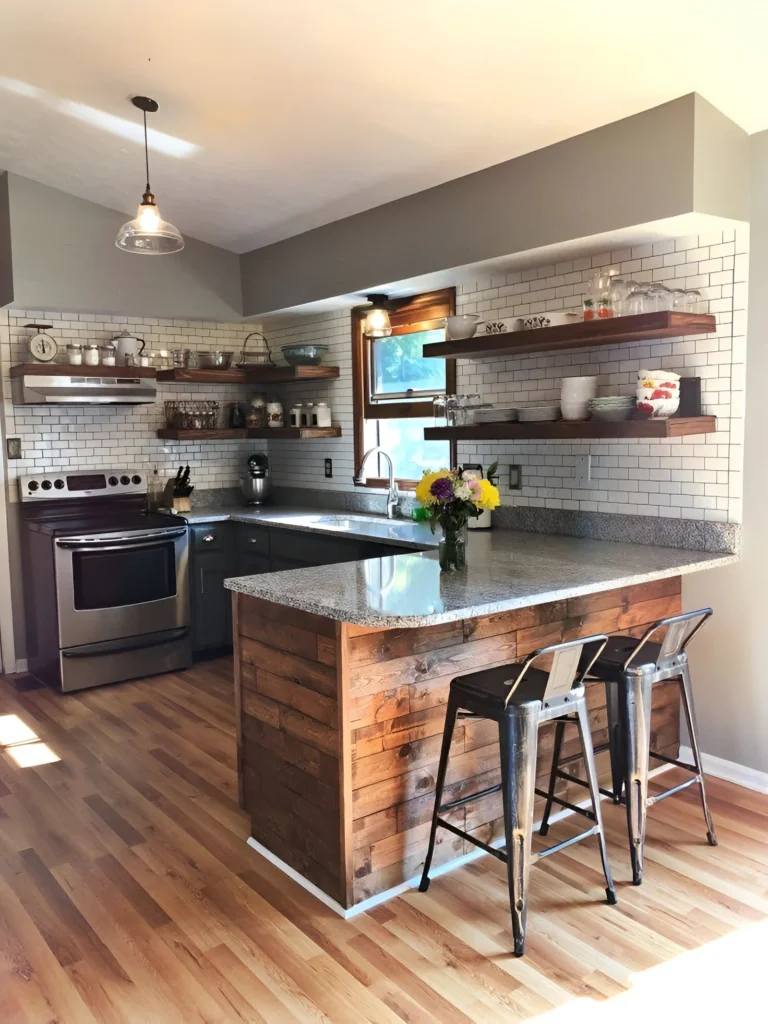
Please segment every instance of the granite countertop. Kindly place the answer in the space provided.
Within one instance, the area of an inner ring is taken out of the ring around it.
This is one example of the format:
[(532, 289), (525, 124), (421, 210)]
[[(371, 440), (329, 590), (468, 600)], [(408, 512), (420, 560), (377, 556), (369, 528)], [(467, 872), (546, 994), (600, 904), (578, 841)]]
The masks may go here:
[(509, 531), (470, 532), (465, 571), (441, 574), (435, 550), (230, 579), (224, 582), (228, 589), (329, 618), (372, 627), (416, 627), (475, 617), (656, 580), (737, 562), (737, 556), (681, 549)]
[(437, 546), (439, 537), (433, 534), (428, 525), (407, 519), (389, 520), (385, 517), (358, 513), (346, 513), (339, 510), (266, 505), (253, 507), (244, 506), (202, 507), (183, 514), (183, 519), (192, 525), (228, 520), (265, 526), (373, 541), (385, 545), (389, 544), (403, 549), (421, 550)]

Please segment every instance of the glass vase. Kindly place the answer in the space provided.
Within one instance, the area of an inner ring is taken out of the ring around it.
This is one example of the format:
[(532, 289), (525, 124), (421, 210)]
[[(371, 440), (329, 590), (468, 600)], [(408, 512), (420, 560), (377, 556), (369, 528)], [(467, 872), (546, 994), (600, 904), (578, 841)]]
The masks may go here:
[(462, 570), (466, 565), (466, 544), (467, 534), (466, 523), (458, 527), (454, 525), (443, 525), (444, 535), (439, 544), (439, 560), (441, 571), (446, 572)]

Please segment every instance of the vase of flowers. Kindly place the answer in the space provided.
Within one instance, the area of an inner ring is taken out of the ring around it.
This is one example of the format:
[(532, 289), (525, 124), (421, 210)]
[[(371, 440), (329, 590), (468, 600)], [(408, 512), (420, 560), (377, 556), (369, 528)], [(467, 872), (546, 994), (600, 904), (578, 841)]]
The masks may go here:
[(466, 564), (466, 527), (469, 519), (478, 517), (483, 510), (496, 508), (500, 502), (498, 489), (487, 479), (479, 479), (475, 473), (443, 469), (437, 472), (427, 471), (416, 488), (416, 499), (425, 510), (432, 532), (438, 523), (443, 529), (443, 538), (440, 543), (439, 560), (442, 571), (453, 571), (463, 569)]

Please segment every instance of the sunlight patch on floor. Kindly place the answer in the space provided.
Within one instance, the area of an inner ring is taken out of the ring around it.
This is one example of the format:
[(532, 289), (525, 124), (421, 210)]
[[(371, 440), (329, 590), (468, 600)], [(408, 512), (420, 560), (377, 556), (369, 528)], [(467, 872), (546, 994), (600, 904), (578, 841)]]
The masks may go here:
[(59, 756), (45, 743), (41, 741), (35, 732), (31, 729), (15, 714), (0, 716), (0, 745), (16, 763), (20, 767), (33, 767), (59, 761)]
[(634, 976), (632, 988), (604, 1002), (582, 999), (567, 1003), (535, 1018), (536, 1024), (614, 1024), (643, 1024), (660, 1019), (660, 1007), (665, 1021), (691, 1020), (700, 1022), (761, 1020), (765, 1011), (765, 964), (768, 953), (768, 919), (739, 929), (728, 935), (681, 954)]

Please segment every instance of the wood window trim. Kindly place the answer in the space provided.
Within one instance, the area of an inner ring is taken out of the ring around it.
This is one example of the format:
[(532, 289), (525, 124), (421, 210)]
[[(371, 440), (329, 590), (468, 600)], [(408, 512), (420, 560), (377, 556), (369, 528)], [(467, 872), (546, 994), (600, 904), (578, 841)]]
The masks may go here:
[[(370, 372), (370, 346), (361, 331), (368, 307), (352, 309), (351, 321), (352, 347), (354, 468), (356, 473), (365, 452), (365, 420), (394, 418), (401, 419), (430, 417), (433, 412), (432, 402), (394, 402), (380, 405), (370, 402), (367, 384)], [(436, 320), (455, 314), (455, 287), (419, 294), (393, 303), (398, 305), (390, 314), (393, 335), (413, 333), (434, 328)], [(456, 391), (456, 360), (450, 358), (446, 363), (446, 392), (450, 394)], [(380, 489), (389, 486), (386, 478), (367, 478), (365, 484), (355, 485)], [(402, 490), (414, 490), (418, 481), (397, 478), (397, 485)], [(456, 463), (456, 442), (450, 442), (450, 461), (452, 465)]]

